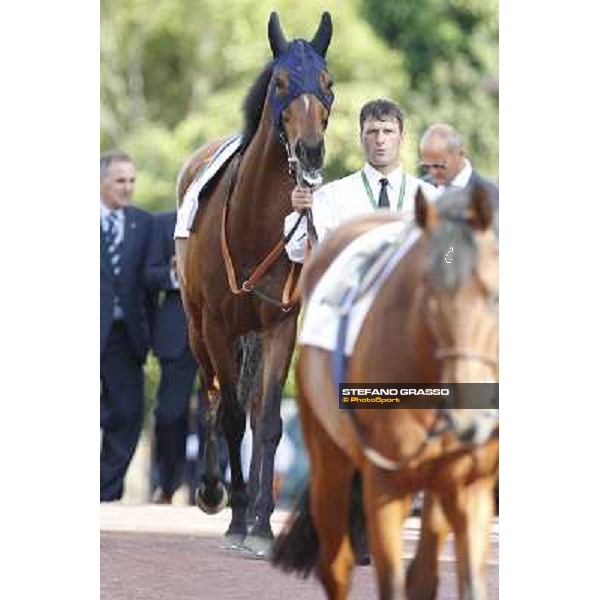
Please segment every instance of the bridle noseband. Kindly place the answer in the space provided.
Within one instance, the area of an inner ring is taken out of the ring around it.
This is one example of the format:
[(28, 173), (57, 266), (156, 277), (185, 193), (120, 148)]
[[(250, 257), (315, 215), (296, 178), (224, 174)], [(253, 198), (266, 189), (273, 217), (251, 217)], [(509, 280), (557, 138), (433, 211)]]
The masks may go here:
[(435, 351), (434, 356), (437, 360), (443, 361), (452, 360), (468, 360), (481, 362), (494, 369), (497, 369), (499, 365), (498, 360), (472, 350), (457, 347), (453, 348), (440, 348)]

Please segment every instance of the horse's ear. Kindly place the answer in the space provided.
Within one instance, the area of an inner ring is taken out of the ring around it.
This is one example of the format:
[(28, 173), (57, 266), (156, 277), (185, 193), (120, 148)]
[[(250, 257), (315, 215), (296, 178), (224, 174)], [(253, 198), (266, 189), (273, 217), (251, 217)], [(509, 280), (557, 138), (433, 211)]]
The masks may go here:
[(269, 19), (268, 28), (268, 36), (272, 52), (275, 59), (280, 55), (286, 52), (288, 45), (285, 36), (281, 27), (278, 15), (276, 12), (272, 12)]
[(434, 204), (428, 201), (419, 184), (415, 198), (415, 221), (420, 228), (424, 230), (430, 230), (434, 228), (437, 218), (437, 212)]
[(324, 58), (331, 40), (332, 34), (332, 20), (329, 12), (324, 12), (321, 19), (318, 29), (314, 37), (310, 43), (317, 53), (321, 55)]
[(494, 210), (489, 193), (483, 185), (479, 183), (475, 183), (470, 187), (470, 196), (468, 208), (468, 218), (473, 228), (477, 230), (484, 231), (490, 227), (493, 221), (493, 214)]

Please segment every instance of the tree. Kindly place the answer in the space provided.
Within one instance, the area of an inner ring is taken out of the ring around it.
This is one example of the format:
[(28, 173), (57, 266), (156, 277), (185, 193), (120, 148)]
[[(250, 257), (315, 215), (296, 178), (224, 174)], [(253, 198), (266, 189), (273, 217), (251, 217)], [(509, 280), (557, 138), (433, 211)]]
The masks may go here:
[(412, 119), (413, 131), (419, 138), (427, 125), (435, 121), (446, 121), (454, 125), (461, 132), (469, 152), (479, 167), (492, 176), (498, 175), (498, 2), (483, 0), (363, 0), (363, 14), (390, 48), (401, 54), (411, 87), (405, 102)]
[[(139, 172), (137, 198), (139, 203), (153, 210), (174, 207), (174, 189), (177, 172), (187, 155), (202, 143), (240, 129), (242, 124), (241, 105), (247, 90), (271, 55), (267, 35), (267, 20), (273, 5), (270, 0), (193, 1), (189, 0), (103, 0), (101, 4), (101, 143), (103, 148), (119, 146), (135, 157)], [(330, 70), (334, 77), (336, 98), (327, 136), (326, 178), (337, 177), (362, 164), (358, 135), (358, 111), (365, 101), (375, 96), (401, 97), (407, 86), (400, 55), (391, 56), (382, 61), (381, 56), (386, 54), (385, 45), (359, 15), (360, 2), (352, 0), (329, 7), (333, 14), (334, 34), (328, 54)], [(308, 0), (302, 3), (287, 0), (279, 2), (280, 19), (288, 38), (313, 36), (323, 9), (323, 1)]]

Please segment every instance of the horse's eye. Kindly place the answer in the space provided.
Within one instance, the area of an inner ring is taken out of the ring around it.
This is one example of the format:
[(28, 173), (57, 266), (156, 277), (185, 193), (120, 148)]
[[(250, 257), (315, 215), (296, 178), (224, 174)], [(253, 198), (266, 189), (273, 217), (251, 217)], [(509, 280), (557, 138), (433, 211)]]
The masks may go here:
[(275, 86), (275, 90), (277, 94), (279, 94), (283, 93), (285, 89), (285, 85), (284, 81), (278, 78), (274, 81)]

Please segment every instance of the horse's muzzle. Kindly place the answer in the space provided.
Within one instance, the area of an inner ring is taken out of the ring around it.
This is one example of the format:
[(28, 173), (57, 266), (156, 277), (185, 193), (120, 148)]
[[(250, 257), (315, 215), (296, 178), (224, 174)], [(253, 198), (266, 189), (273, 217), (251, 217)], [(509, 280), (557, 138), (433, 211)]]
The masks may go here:
[(450, 429), (462, 443), (476, 446), (480, 446), (486, 443), (492, 438), (499, 426), (499, 409), (448, 409), (445, 416), (450, 425)]
[(300, 139), (296, 142), (295, 155), (303, 172), (310, 173), (318, 171), (322, 168), (325, 154), (325, 149), (323, 141), (321, 141), (314, 145), (309, 144)]

